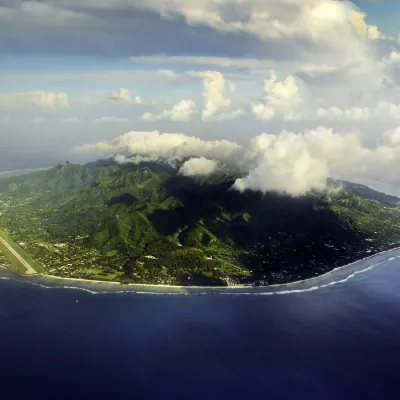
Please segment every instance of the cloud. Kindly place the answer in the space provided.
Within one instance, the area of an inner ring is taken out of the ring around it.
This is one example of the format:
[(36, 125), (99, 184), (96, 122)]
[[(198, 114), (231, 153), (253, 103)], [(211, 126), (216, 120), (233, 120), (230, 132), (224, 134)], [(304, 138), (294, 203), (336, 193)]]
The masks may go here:
[(375, 40), (376, 39), (384, 39), (385, 37), (379, 30), (377, 26), (373, 25), (368, 25), (365, 21), (367, 15), (363, 12), (355, 11), (357, 10), (352, 10), (350, 14), (351, 16), (351, 23), (359, 35), (367, 39)]
[(196, 112), (196, 107), (194, 101), (189, 99), (189, 100), (182, 99), (177, 102), (171, 109), (165, 110), (161, 114), (146, 113), (142, 115), (141, 120), (148, 122), (151, 122), (168, 119), (168, 120), (180, 122), (185, 122), (189, 121), (192, 114)]
[[(247, 58), (218, 57), (202, 56), (134, 56), (129, 59), (135, 62), (146, 64), (160, 64), (167, 65), (212, 66), (223, 68), (248, 69), (266, 69), (271, 67), (271, 63), (276, 61), (267, 59)], [(159, 75), (169, 78), (174, 79), (181, 77), (183, 75), (169, 69), (156, 70)]]
[(326, 188), (326, 181), (329, 176), (338, 177), (343, 179), (354, 176), (361, 176), (373, 179), (378, 176), (389, 178), (393, 178), (393, 169), (400, 153), (400, 148), (387, 146), (378, 146), (369, 149), (361, 144), (361, 136), (358, 132), (343, 134), (336, 133), (331, 129), (320, 127), (318, 129), (297, 133), (283, 131), (279, 134), (263, 134), (252, 139), (244, 155), (242, 162), (250, 171), (242, 178), (236, 181), (234, 187), (241, 192), (247, 189), (253, 190), (285, 192), (292, 195), (301, 195), (306, 193), (311, 189), (321, 190)]
[[(157, 74), (165, 78), (174, 80), (177, 79), (178, 79), (183, 76), (182, 75), (177, 73), (173, 70), (169, 69), (160, 69), (156, 71)], [(145, 58), (149, 58), (151, 59), (153, 57), (131, 57), (132, 60), (138, 59), (140, 61), (144, 61), (141, 59)]]
[(179, 174), (186, 176), (199, 176), (203, 175), (206, 176), (211, 174), (217, 170), (218, 164), (215, 160), (211, 160), (204, 157), (200, 157), (198, 158), (191, 158), (184, 163), (179, 170)]
[(204, 101), (204, 108), (202, 114), (202, 119), (205, 121), (210, 120), (218, 112), (220, 108), (226, 108), (230, 106), (231, 100), (228, 94), (235, 92), (236, 87), (233, 83), (225, 79), (222, 73), (218, 71), (191, 71), (186, 73), (190, 76), (203, 78), (203, 86), (204, 88), (202, 93)]
[(317, 59), (308, 65), (301, 66), (295, 74), (309, 85), (314, 85), (332, 87), (339, 87), (346, 92), (363, 90), (364, 91), (373, 90), (380, 87), (383, 79), (388, 78), (390, 74), (388, 66), (381, 60), (376, 60), (368, 51), (364, 54), (345, 57), (343, 61), (337, 60), (330, 63), (322, 63)]
[[(363, 32), (368, 32), (368, 39), (381, 38), (369, 41), (382, 42), (382, 36), (377, 27), (366, 25), (365, 17), (354, 4), (348, 1), (316, 0), (207, 0), (149, 0), (145, 2), (137, 0), (83, 0), (78, 2), (69, 0), (23, 1), (3, 1), (0, 11), (0, 38), (0, 49), (10, 53), (12, 45), (15, 52), (77, 54), (105, 54), (113, 56), (134, 56), (134, 62), (144, 61), (136, 58), (143, 54), (163, 54), (170, 55), (189, 54), (197, 65), (201, 63), (211, 69), (211, 65), (229, 62), (223, 58), (238, 57), (234, 62), (241, 63), (242, 68), (259, 68), (254, 64), (247, 64), (239, 58), (244, 54), (277, 60), (300, 60), (311, 58), (321, 63), (329, 62), (333, 65), (338, 61), (348, 58), (349, 53), (353, 58), (362, 55), (369, 44)], [(201, 49), (196, 53), (216, 55), (207, 61), (204, 56), (195, 61), (196, 49)], [(154, 35), (160, 39), (154, 42)], [(272, 68), (268, 65), (261, 68)]]
[(137, 105), (142, 103), (142, 100), (140, 96), (135, 96), (134, 101), (135, 105), (136, 103)]
[(97, 151), (109, 153), (119, 153), (128, 156), (133, 155), (137, 155), (145, 157), (168, 158), (204, 157), (212, 159), (226, 159), (231, 156), (240, 149), (240, 145), (234, 142), (223, 140), (209, 141), (179, 133), (161, 133), (157, 131), (132, 131), (120, 136), (109, 142), (101, 142), (93, 144), (88, 144), (77, 148), (78, 151)]
[(127, 156), (120, 154), (115, 154), (113, 158), (117, 163), (122, 164), (132, 164), (136, 165), (145, 162), (155, 162), (159, 161), (160, 158), (158, 156), (148, 157), (139, 155), (127, 157)]
[(11, 93), (0, 93), (0, 108), (12, 109), (16, 110), (20, 109), (24, 109), (30, 107), (34, 107), (42, 109), (68, 108), (69, 104), (68, 93), (62, 93), (48, 92), (42, 91), (44, 92), (33, 92)]
[(60, 121), (63, 123), (78, 123), (80, 121), (79, 118), (75, 117), (68, 117), (70, 118), (65, 118)]
[(399, 146), (400, 148), (400, 127), (398, 127), (388, 131), (384, 134), (384, 138), (390, 146)]
[(355, 107), (355, 106), (345, 109), (334, 106), (327, 108), (318, 108), (316, 112), (316, 117), (326, 120), (355, 121), (368, 121), (373, 120), (377, 121), (398, 120), (400, 119), (400, 105), (383, 100), (382, 100), (374, 107)]
[(220, 163), (227, 164), (242, 172), (243, 177), (236, 180), (233, 187), (238, 191), (252, 190), (264, 192), (275, 191), (287, 193), (294, 196), (306, 194), (310, 190), (322, 190), (326, 188), (328, 177), (347, 179), (356, 176), (371, 179), (378, 178), (389, 181), (397, 178), (397, 167), (400, 157), (400, 135), (397, 130), (386, 133), (382, 139), (383, 143), (368, 147), (363, 143), (361, 133), (354, 131), (342, 134), (322, 126), (315, 129), (297, 133), (285, 131), (276, 134), (264, 133), (251, 139), (246, 146), (241, 146), (234, 142), (224, 140), (218, 141), (208, 141), (179, 133), (139, 132), (129, 132), (109, 142), (101, 142), (82, 146), (76, 149), (82, 151), (98, 151), (104, 153), (120, 153), (120, 162), (133, 162), (126, 159), (138, 157), (138, 160), (179, 160), (190, 158), (182, 167), (180, 173), (188, 175), (199, 174), (209, 174), (216, 171)]
[[(274, 0), (265, 1), (251, 0), (244, 2), (240, 0), (221, 0), (217, 2), (213, 0), (204, 0), (200, 2), (195, 2), (183, 0), (149, 0), (141, 6), (171, 18), (178, 15), (184, 17), (189, 25), (206, 25), (218, 30), (228, 32), (242, 32), (265, 39), (271, 38), (296, 37), (307, 39), (311, 42), (317, 41), (326, 44), (334, 45), (341, 32), (351, 33), (352, 26), (357, 33), (365, 26), (364, 15), (355, 11), (353, 7), (347, 2), (339, 2), (328, 0), (304, 0), (300, 2), (296, 1)], [(375, 27), (370, 27), (369, 31), (376, 33)], [(131, 2), (133, 7), (137, 6), (137, 2)]]
[(124, 123), (129, 122), (129, 118), (121, 117), (102, 117), (91, 121), (96, 124), (105, 123)]
[(317, 117), (326, 120), (332, 120), (336, 119), (341, 120), (364, 121), (370, 119), (371, 115), (371, 110), (367, 107), (359, 108), (361, 107), (352, 107), (348, 109), (341, 109), (335, 106), (333, 106), (327, 109), (322, 108), (318, 108), (316, 113)]
[(265, 95), (263, 101), (254, 103), (252, 105), (252, 114), (258, 119), (265, 120), (269, 120), (278, 115), (282, 115), (288, 119), (297, 119), (299, 118), (295, 111), (302, 101), (296, 81), (293, 76), (288, 76), (282, 81), (278, 81), (275, 71), (272, 71), (270, 76), (264, 83), (264, 87)]
[(218, 118), (220, 120), (229, 120), (234, 119), (241, 116), (245, 115), (247, 113), (242, 109), (237, 109), (230, 112), (220, 114)]
[(113, 95), (108, 98), (110, 99), (120, 101), (127, 103), (131, 103), (132, 102), (131, 95), (129, 90), (125, 88), (121, 88), (118, 93), (114, 93)]

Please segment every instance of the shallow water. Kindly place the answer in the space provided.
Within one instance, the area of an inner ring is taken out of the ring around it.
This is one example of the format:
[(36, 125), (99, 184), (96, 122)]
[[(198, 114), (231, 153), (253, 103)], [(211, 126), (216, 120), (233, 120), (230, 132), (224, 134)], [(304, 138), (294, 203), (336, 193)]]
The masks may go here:
[[(53, 285), (72, 285), (67, 281), (47, 281), (35, 277), (35, 285), (12, 279), (0, 279), (0, 383), (5, 399), (31, 398), (33, 392), (42, 398), (73, 399), (89, 398), (202, 399), (242, 398), (260, 399), (398, 399), (397, 381), (400, 358), (400, 254), (399, 250), (370, 258), (321, 278), (284, 287), (227, 289), (175, 289), (136, 287), (129, 290), (160, 294), (156, 296), (136, 293), (115, 293), (126, 287), (97, 284), (78, 284), (90, 291), (57, 288)], [(1, 271), (2, 278), (14, 278), (8, 271)]]

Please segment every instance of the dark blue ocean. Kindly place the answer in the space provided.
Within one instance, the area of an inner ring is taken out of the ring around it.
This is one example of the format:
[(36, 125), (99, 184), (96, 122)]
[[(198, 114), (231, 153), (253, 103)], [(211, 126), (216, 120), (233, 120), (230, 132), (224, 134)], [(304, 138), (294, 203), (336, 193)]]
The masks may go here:
[(93, 293), (76, 289), (45, 287), (44, 282), (7, 279), (14, 276), (3, 271), (0, 283), (0, 399), (241, 399), (400, 399), (400, 251), (395, 251), (366, 260), (322, 278), (281, 288), (251, 290), (196, 290), (175, 294), (115, 293)]

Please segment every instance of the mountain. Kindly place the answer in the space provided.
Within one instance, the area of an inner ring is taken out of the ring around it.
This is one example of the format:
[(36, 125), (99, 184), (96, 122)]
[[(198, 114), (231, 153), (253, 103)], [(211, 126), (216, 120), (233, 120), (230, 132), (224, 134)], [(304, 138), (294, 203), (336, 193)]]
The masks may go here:
[(373, 190), (365, 186), (348, 182), (329, 181), (331, 189), (323, 193), (311, 192), (307, 196), (293, 197), (276, 193), (240, 192), (230, 189), (238, 173), (226, 170), (220, 171), (209, 177), (183, 177), (177, 173), (179, 167), (172, 167), (166, 163), (118, 164), (110, 160), (80, 165), (67, 162), (50, 169), (0, 181), (0, 225), (40, 263), (49, 274), (72, 277), (142, 283), (222, 285), (240, 283), (267, 284), (288, 282), (314, 276), (372, 253), (395, 246), (400, 242), (400, 218), (399, 199)]

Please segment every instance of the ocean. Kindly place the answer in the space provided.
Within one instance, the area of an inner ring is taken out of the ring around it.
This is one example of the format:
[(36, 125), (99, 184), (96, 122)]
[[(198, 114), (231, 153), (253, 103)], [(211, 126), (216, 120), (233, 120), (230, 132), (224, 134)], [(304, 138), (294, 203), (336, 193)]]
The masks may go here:
[(296, 284), (273, 288), (203, 289), (130, 288), (130, 293), (106, 285), (82, 284), (79, 289), (73, 288), (71, 282), (39, 279), (18, 279), (6, 270), (0, 271), (0, 386), (2, 399), (241, 399), (398, 399), (400, 362), (400, 251), (396, 250), (367, 259), (323, 277)]

